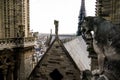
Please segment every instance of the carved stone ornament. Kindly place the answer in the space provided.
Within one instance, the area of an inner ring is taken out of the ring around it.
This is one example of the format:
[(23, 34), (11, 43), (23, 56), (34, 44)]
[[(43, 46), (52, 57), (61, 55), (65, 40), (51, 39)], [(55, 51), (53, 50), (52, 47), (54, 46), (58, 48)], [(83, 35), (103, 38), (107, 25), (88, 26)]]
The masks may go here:
[(84, 37), (85, 41), (86, 40), (88, 39), (87, 35), (88, 37), (92, 30), (95, 33), (90, 36), (93, 38), (92, 44), (94, 49), (94, 50), (97, 54), (98, 59), (99, 71), (99, 78), (97, 79), (93, 79), (96, 80), (120, 80), (120, 67), (119, 69), (120, 65), (120, 27), (113, 24), (109, 21), (105, 20), (104, 18), (98, 17), (86, 17), (84, 22), (83, 23), (82, 29), (82, 33)]

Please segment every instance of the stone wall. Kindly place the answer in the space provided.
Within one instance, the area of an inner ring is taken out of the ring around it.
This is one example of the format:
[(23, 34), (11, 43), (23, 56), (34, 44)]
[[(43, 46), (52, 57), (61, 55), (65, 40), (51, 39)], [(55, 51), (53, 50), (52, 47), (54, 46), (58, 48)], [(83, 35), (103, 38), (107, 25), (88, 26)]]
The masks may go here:
[(23, 52), (22, 54), (21, 52), (21, 58), (20, 71), (20, 80), (26, 80), (32, 71), (34, 67), (33, 66), (33, 61), (32, 60), (33, 56), (32, 56), (34, 53), (34, 49), (32, 48), (24, 51)]
[(32, 56), (34, 53), (34, 51), (32, 50), (30, 50), (24, 54), (25, 56), (24, 61), (25, 59), (25, 74), (26, 78), (29, 76), (34, 67), (33, 65)]
[[(53, 79), (57, 80), (81, 80), (80, 77), (80, 71), (75, 64), (70, 56), (64, 48), (60, 45), (59, 45), (60, 43), (56, 41), (45, 54), (39, 63), (36, 67), (31, 76), (31, 79), (29, 80), (37, 80), (43, 78), (41, 79), (50, 80), (55, 80)], [(59, 76), (59, 79), (58, 78)]]

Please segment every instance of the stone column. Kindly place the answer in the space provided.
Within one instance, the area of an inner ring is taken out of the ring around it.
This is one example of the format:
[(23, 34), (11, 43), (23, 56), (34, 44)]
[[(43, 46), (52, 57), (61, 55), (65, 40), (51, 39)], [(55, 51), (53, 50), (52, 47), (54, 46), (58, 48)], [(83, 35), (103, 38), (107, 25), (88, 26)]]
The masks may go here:
[(10, 74), (10, 80), (14, 80), (14, 76), (13, 71), (14, 71), (14, 67), (13, 65), (10, 69), (11, 73)]
[(20, 64), (19, 77), (20, 80), (24, 80), (25, 78), (25, 65), (24, 58), (25, 60), (24, 56), (24, 53), (21, 52), (21, 56), (20, 54), (21, 59)]
[(8, 69), (4, 69), (3, 72), (4, 80), (6, 80), (7, 70)]

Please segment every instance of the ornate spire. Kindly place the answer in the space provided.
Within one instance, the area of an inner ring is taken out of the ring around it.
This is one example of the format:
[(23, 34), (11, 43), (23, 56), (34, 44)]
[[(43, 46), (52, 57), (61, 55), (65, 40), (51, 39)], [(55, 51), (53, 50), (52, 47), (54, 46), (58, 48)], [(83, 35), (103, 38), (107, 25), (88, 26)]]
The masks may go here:
[(78, 19), (79, 20), (78, 25), (77, 37), (78, 36), (82, 35), (81, 34), (81, 24), (84, 20), (84, 18), (86, 15), (85, 4), (85, 0), (81, 0), (81, 7)]

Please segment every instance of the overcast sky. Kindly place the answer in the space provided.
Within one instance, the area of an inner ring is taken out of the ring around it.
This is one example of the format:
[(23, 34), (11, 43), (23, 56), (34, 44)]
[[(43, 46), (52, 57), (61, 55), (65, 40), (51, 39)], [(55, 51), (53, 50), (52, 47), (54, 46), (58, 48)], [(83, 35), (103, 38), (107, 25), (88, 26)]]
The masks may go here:
[[(30, 0), (30, 29), (34, 31), (37, 31), (41, 33), (50, 33), (50, 29), (52, 29), (52, 33), (56, 32), (54, 30), (54, 20), (58, 20), (59, 22), (59, 34), (76, 34), (77, 29), (78, 25), (78, 19), (79, 13), (81, 2), (81, 0)], [(86, 0), (85, 3), (87, 16), (94, 16), (95, 14), (95, 0)]]

